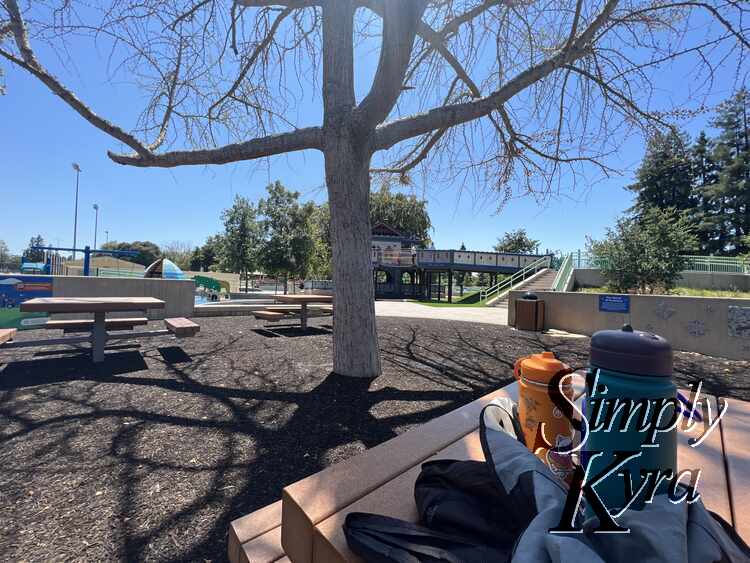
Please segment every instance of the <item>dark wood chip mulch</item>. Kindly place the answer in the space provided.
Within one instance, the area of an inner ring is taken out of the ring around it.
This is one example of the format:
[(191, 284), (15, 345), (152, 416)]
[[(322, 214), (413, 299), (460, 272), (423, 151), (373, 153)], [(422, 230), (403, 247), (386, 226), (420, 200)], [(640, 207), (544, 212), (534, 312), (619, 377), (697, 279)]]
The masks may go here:
[[(0, 555), (7, 561), (102, 560), (225, 561), (229, 521), (278, 499), (282, 487), (453, 409), (511, 381), (514, 359), (549, 348), (574, 366), (586, 365), (588, 339), (536, 337), (499, 326), (438, 320), (378, 319), (384, 374), (374, 381), (331, 375), (331, 336), (323, 320), (307, 334), (287, 329), (280, 337), (262, 330), (260, 324), (243, 316), (200, 320), (201, 333), (195, 338), (178, 341), (167, 337), (110, 346), (105, 363), (94, 366), (85, 354), (71, 350), (20, 349), (0, 352)], [(682, 386), (699, 377), (713, 393), (750, 400), (750, 362), (730, 361), (693, 354), (676, 353), (676, 380)], [(18, 338), (38, 338), (41, 334), (23, 333)]]

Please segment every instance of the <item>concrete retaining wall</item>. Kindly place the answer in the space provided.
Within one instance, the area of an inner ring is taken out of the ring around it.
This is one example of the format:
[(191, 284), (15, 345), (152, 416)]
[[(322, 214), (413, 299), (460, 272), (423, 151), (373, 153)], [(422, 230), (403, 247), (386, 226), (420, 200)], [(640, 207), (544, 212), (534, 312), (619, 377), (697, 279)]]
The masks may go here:
[[(735, 273), (684, 272), (677, 282), (677, 286), (699, 289), (729, 290), (750, 291), (750, 275)], [(606, 285), (599, 269), (575, 269), (573, 273), (574, 287), (601, 287)]]
[[(79, 277), (55, 276), (53, 280), (53, 296), (58, 297), (154, 297), (165, 301), (165, 308), (150, 310), (147, 315), (149, 319), (155, 320), (171, 317), (192, 317), (195, 300), (195, 283), (191, 280), (176, 280), (129, 278)], [(64, 315), (55, 318), (87, 318), (91, 315)], [(132, 316), (132, 313), (111, 313), (109, 317), (115, 317)]]
[[(656, 333), (668, 339), (675, 349), (734, 359), (750, 360), (750, 299), (670, 296), (630, 295), (630, 314), (599, 312), (599, 294), (564, 292), (538, 292), (539, 298), (546, 301), (545, 318), (545, 328), (590, 335), (599, 330), (620, 328), (624, 323), (630, 323), (634, 328)], [(523, 295), (523, 291), (511, 291), (509, 298), (509, 324), (515, 326), (515, 300)]]

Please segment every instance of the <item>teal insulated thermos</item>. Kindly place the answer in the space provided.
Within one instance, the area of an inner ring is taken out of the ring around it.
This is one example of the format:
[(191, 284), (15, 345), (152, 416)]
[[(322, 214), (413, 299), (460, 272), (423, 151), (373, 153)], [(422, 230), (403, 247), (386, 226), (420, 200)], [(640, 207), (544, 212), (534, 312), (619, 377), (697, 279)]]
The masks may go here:
[[(661, 428), (667, 428), (674, 415), (674, 403), (668, 400), (676, 398), (676, 387), (672, 381), (672, 350), (668, 341), (658, 335), (634, 330), (627, 324), (620, 330), (607, 330), (596, 332), (592, 337), (590, 345), (590, 365), (587, 373), (584, 412), (589, 424), (588, 438), (583, 449), (581, 459), (589, 481), (616, 462), (615, 452), (641, 452), (639, 457), (630, 460), (594, 488), (610, 512), (623, 509), (642, 483), (644, 471), (671, 470), (673, 475), (677, 473), (677, 428), (653, 434), (659, 407), (662, 406)], [(639, 494), (628, 509), (640, 509), (649, 494)], [(671, 481), (664, 478), (655, 490), (656, 494), (665, 493)], [(639, 403), (643, 405), (634, 413), (630, 407)], [(648, 414), (642, 414), (648, 403)], [(589, 507), (586, 514), (593, 515)], [(643, 490), (650, 492), (648, 485)], [(648, 447), (643, 444), (655, 444)]]

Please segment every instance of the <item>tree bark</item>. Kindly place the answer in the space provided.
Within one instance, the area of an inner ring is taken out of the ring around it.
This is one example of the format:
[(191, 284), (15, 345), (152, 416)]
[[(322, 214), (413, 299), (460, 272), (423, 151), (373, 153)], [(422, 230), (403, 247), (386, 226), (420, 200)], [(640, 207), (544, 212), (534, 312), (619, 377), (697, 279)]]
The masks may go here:
[(335, 314), (333, 344), (334, 372), (346, 376), (373, 378), (381, 374), (374, 302), (374, 290), (371, 259), (371, 232), (369, 216), (370, 181), (369, 177), (370, 155), (361, 143), (356, 143), (344, 133), (331, 141), (325, 152), (326, 176), (331, 218), (333, 278), (335, 293)]

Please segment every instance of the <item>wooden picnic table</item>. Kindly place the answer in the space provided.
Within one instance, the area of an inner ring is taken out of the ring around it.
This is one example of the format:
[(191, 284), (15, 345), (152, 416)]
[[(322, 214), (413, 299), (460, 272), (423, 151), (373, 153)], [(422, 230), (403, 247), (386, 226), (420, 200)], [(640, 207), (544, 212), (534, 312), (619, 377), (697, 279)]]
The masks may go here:
[[(353, 457), (285, 487), (280, 500), (232, 522), (229, 537), (228, 555), (232, 563), (298, 562), (311, 563), (361, 563), (361, 559), (349, 549), (342, 526), (350, 512), (370, 512), (414, 522), (419, 520), (413, 494), (415, 482), (424, 461), (439, 459), (459, 459), (480, 461), (484, 459), (478, 428), (479, 412), (491, 399), (504, 396), (518, 401), (518, 386), (513, 383)], [(697, 488), (706, 507), (723, 517), (747, 542), (750, 538), (750, 515), (742, 509), (750, 498), (750, 448), (747, 444), (750, 436), (750, 403), (734, 399), (721, 398), (720, 403), (728, 402), (726, 415), (712, 434), (697, 447), (691, 447), (688, 441), (704, 432), (701, 424), (689, 431), (678, 428), (678, 469), (700, 469), (701, 473)], [(700, 400), (710, 402), (714, 417), (717, 412), (717, 397), (704, 395)], [(682, 389), (683, 395), (689, 396), (689, 391)]]
[(129, 311), (146, 311), (150, 309), (165, 308), (165, 301), (151, 297), (90, 297), (86, 298), (72, 297), (51, 297), (49, 298), (36, 298), (21, 303), (20, 312), (66, 313), (94, 313), (94, 322), (91, 332), (92, 356), (93, 362), (102, 362), (104, 358), (104, 349), (107, 338), (105, 319), (107, 313)]
[(329, 295), (299, 294), (294, 295), (276, 295), (275, 299), (282, 303), (295, 304), (299, 304), (301, 309), (300, 312), (301, 327), (303, 330), (307, 328), (308, 312), (308, 304), (329, 304), (333, 302), (333, 296)]

